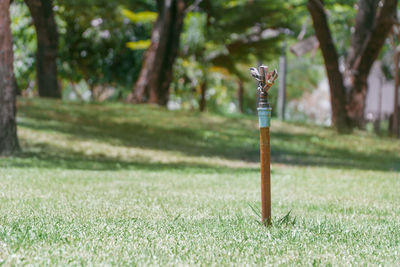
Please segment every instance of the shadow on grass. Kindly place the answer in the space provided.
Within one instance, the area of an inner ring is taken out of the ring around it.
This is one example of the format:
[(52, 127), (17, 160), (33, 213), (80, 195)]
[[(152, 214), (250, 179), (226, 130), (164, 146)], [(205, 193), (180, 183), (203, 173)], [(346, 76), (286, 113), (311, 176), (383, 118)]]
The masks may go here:
[(14, 167), (21, 168), (34, 168), (57, 169), (85, 170), (96, 171), (140, 170), (147, 171), (181, 171), (185, 172), (192, 171), (198, 173), (245, 173), (257, 171), (259, 168), (241, 167), (237, 168), (201, 163), (195, 163), (180, 161), (167, 163), (150, 161), (143, 158), (135, 158), (129, 161), (120, 158), (108, 157), (104, 155), (100, 155), (90, 156), (67, 149), (61, 150), (53, 146), (43, 145), (39, 147), (30, 147), (37, 152), (27, 151), (23, 151), (11, 158), (0, 158), (0, 168)]
[[(67, 104), (35, 100), (32, 105), (24, 105), (21, 112), (24, 119), (18, 125), (34, 130), (52, 132), (58, 132), (70, 135), (77, 140), (95, 140), (118, 146), (180, 152), (189, 156), (217, 157), (248, 162), (259, 162), (258, 137), (258, 131), (255, 127), (249, 128), (237, 118), (226, 118), (218, 122), (202, 122), (194, 115), (183, 115), (186, 123), (175, 124), (170, 121), (181, 114), (144, 106), (133, 108), (129, 106), (85, 105)], [(333, 148), (312, 141), (315, 135), (302, 133), (272, 132), (271, 137), (272, 149), (272, 162), (305, 166), (325, 166), (335, 168), (377, 170), (387, 171), (400, 170), (400, 156), (388, 151), (375, 151), (373, 155), (341, 146)], [(130, 168), (133, 164), (135, 168), (150, 169), (170, 169), (191, 168), (221, 170), (227, 171), (231, 168), (205, 164), (194, 164), (185, 162), (169, 163), (154, 163), (143, 160), (132, 159), (133, 162), (125, 162), (118, 159), (104, 156), (103, 158), (89, 158), (85, 155), (70, 151), (58, 151), (54, 153), (47, 153), (45, 148), (40, 154), (23, 153), (19, 158), (24, 159), (36, 156), (44, 166), (62, 166), (66, 168), (103, 169)], [(65, 156), (53, 156), (58, 153)], [(49, 152), (55, 148), (49, 147)]]
[(379, 170), (382, 171), (400, 171), (400, 156), (390, 151), (376, 151), (372, 154), (355, 151), (350, 148), (337, 147), (333, 148), (320, 144), (315, 144), (312, 140), (315, 136), (307, 134), (291, 134), (280, 132), (270, 134), (272, 139), (277, 139), (283, 142), (302, 145), (308, 149), (299, 152), (289, 146), (285, 147), (277, 147), (272, 144), (271, 153), (272, 160), (275, 162), (284, 163), (293, 165), (316, 166), (325, 166), (334, 168), (349, 169)]

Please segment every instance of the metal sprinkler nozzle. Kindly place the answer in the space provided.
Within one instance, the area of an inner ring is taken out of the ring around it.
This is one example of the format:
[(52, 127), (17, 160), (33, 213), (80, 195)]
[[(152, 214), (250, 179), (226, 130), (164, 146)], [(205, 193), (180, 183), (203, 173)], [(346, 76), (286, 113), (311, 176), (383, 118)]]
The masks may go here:
[(258, 71), (255, 67), (250, 68), (251, 75), (258, 81), (258, 85), (257, 90), (259, 97), (258, 107), (269, 107), (268, 98), (268, 92), (270, 88), (271, 88), (278, 76), (277, 70), (275, 69), (272, 71), (268, 72), (268, 66), (262, 65), (261, 65)]

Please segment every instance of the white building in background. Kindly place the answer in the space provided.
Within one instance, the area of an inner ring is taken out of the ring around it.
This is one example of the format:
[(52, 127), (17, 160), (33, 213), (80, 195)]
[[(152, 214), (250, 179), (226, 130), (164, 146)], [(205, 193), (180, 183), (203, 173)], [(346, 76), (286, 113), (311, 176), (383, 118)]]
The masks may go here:
[(373, 66), (370, 72), (368, 79), (368, 92), (367, 96), (365, 113), (366, 119), (370, 120), (374, 120), (380, 117), (380, 119), (386, 119), (393, 113), (394, 109), (394, 80), (387, 80), (382, 70), (380, 61), (376, 61)]
[[(376, 120), (379, 116), (382, 119), (386, 119), (394, 112), (394, 80), (387, 81), (382, 71), (380, 61), (376, 61), (371, 70), (368, 80), (368, 92), (366, 101), (365, 118), (370, 121)], [(315, 123), (328, 126), (331, 125), (331, 116), (330, 95), (328, 79), (326, 77), (320, 81), (318, 87), (310, 93), (304, 93), (302, 97), (298, 100), (295, 100), (288, 103), (287, 114), (287, 118), (298, 119), (293, 115), (299, 112), (305, 115), (306, 119)]]

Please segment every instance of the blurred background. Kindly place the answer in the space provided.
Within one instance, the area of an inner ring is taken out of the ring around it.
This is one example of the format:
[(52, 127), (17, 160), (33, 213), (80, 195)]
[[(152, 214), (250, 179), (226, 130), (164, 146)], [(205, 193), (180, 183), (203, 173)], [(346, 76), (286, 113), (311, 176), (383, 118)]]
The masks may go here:
[[(327, 17), (328, 28), (320, 29), (320, 35), (314, 29), (312, 11), (312, 5), (321, 1), (308, 1), (296, 0), (281, 1), (271, 0), (198, 0), (194, 1), (178, 0), (163, 1), (141, 0), (67, 0), (14, 0), (10, 6), (14, 56), (14, 72), (19, 95), (26, 97), (36, 96), (61, 98), (66, 101), (92, 102), (119, 101), (134, 103), (154, 103), (175, 110), (209, 111), (219, 113), (256, 113), (256, 84), (249, 74), (249, 67), (263, 63), (278, 70), (280, 76), (271, 93), (273, 115), (283, 120), (304, 122), (330, 126), (340, 119), (332, 111), (332, 103), (338, 96), (334, 94), (331, 99), (330, 83), (325, 70), (325, 61), (319, 45), (324, 32), (330, 32), (337, 55), (338, 68), (343, 75), (343, 82), (348, 101), (334, 107), (343, 110), (347, 119), (346, 128), (358, 127), (384, 135), (398, 135), (398, 129), (393, 129), (395, 98), (395, 78), (398, 74), (397, 44), (399, 32), (395, 23), (386, 31), (378, 50), (356, 53), (369, 43), (374, 29), (366, 26), (378, 23), (377, 9), (383, 9), (383, 1), (375, 1), (375, 10), (369, 10), (366, 1), (324, 1), (322, 8)], [(368, 57), (373, 59), (363, 71), (367, 78), (367, 86), (358, 102), (361, 106), (362, 114), (353, 115), (347, 106), (355, 106), (352, 91), (358, 91), (355, 84), (346, 85), (346, 71), (360, 71), (350, 64), (353, 54), (353, 62)], [(371, 12), (361, 16), (358, 10)]]

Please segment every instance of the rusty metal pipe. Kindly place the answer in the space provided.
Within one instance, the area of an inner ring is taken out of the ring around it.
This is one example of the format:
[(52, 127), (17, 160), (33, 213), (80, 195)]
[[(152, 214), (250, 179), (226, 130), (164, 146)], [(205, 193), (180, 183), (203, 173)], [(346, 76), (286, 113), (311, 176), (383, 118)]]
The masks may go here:
[(259, 123), (260, 135), (260, 154), (261, 176), (261, 201), (262, 219), (262, 223), (267, 225), (271, 225), (271, 191), (270, 168), (270, 128), (271, 108), (267, 107), (265, 108), (258, 108)]
[(261, 174), (261, 197), (262, 223), (266, 225), (271, 225), (271, 190), (270, 167), (270, 142), (269, 127), (264, 128), (260, 128), (260, 152)]

